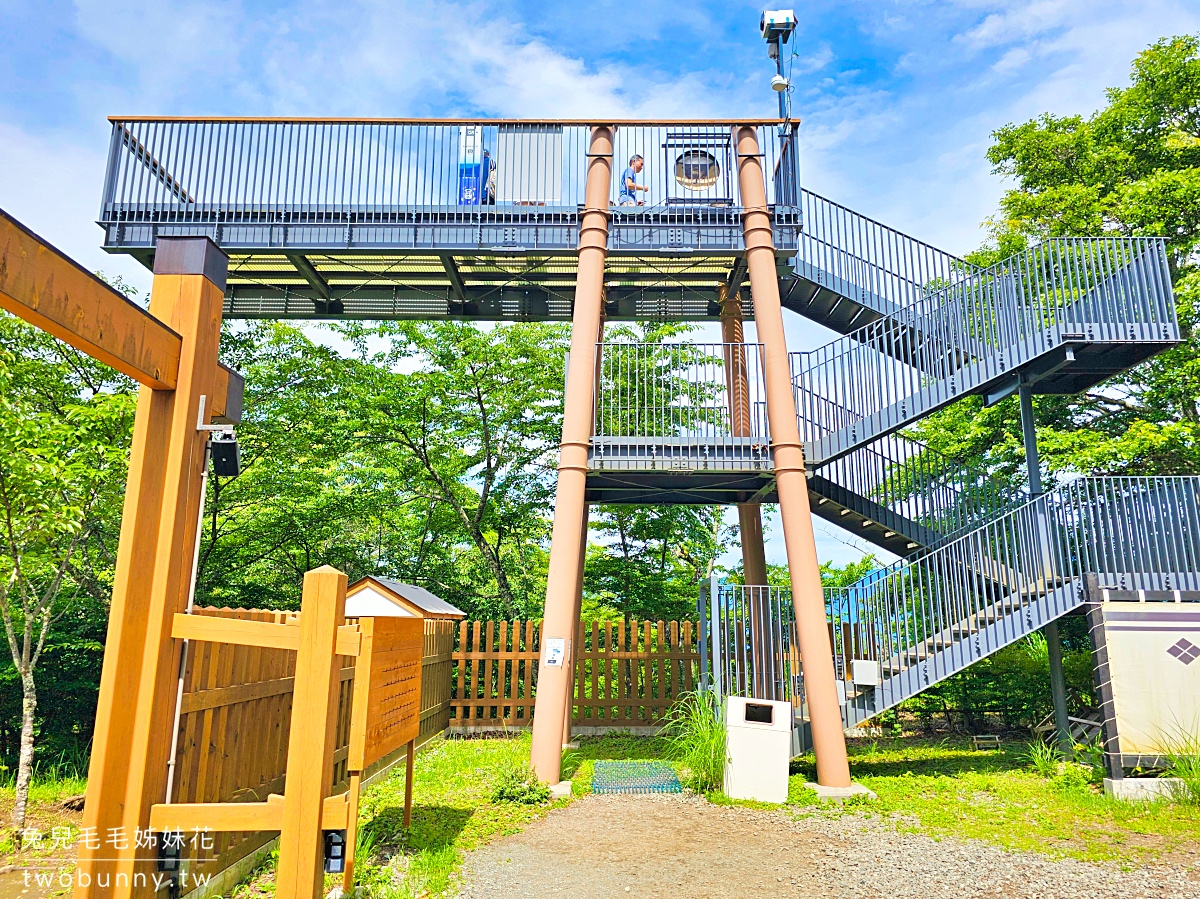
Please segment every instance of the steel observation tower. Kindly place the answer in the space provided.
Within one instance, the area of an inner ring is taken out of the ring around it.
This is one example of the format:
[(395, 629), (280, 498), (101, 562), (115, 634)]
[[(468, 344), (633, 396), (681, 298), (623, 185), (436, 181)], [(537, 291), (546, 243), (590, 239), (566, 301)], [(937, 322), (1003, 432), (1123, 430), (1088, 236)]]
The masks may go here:
[[(226, 318), (570, 321), (571, 340), (533, 740), (533, 762), (541, 779), (557, 784), (569, 719), (589, 504), (736, 504), (747, 586), (705, 585), (711, 677), (718, 690), (793, 700), (810, 733), (822, 786), (850, 786), (843, 730), (1079, 607), (1085, 575), (1106, 572), (1154, 589), (1195, 575), (1184, 536), (1151, 553), (1120, 538), (1120, 519), (1195, 515), (1197, 491), (1189, 479), (1087, 479), (1068, 489), (1015, 495), (981, 472), (904, 436), (907, 426), (968, 396), (1021, 397), (1033, 476), (1032, 394), (1077, 394), (1180, 341), (1163, 240), (1116, 237), (1049, 240), (989, 268), (979, 268), (804, 189), (800, 176), (799, 123), (788, 115), (782, 50), (792, 33), (787, 20), (763, 18), (762, 29), (778, 63), (780, 117), (708, 120), (328, 119), (114, 117), (100, 215), (105, 249), (153, 265), (159, 239), (205, 236), (229, 254)], [(821, 585), (812, 524), (814, 513), (902, 558), (868, 583), (826, 597)], [(652, 345), (604, 340), (607, 321), (719, 321), (721, 343)], [(767, 589), (761, 504), (779, 504), (791, 582), (791, 592)], [(788, 352), (783, 316), (802, 315), (841, 336), (813, 352)], [(622, 173), (635, 154), (644, 160), (633, 205), (623, 204)], [(743, 337), (746, 319), (755, 323), (756, 343)]]

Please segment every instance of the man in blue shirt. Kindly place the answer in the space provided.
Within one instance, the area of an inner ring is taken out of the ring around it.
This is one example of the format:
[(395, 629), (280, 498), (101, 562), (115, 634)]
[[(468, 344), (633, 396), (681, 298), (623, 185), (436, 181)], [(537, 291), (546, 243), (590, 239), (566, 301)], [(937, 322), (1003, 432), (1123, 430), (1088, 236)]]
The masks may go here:
[(644, 161), (642, 156), (636, 154), (631, 157), (629, 164), (622, 175), (619, 196), (619, 205), (644, 205), (644, 200), (637, 200), (636, 195), (637, 191), (647, 192), (649, 187), (637, 184), (637, 176), (642, 170), (644, 166)]

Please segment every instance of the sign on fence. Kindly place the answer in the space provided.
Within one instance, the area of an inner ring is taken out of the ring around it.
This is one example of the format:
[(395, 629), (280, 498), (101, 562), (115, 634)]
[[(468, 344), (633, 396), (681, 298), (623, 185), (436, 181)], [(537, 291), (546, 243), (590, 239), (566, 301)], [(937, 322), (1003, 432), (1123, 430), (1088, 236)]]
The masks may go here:
[(359, 626), (362, 637), (362, 647), (356, 668), (367, 676), (361, 678), (356, 672), (354, 700), (355, 714), (363, 716), (361, 722), (351, 728), (349, 751), (349, 768), (360, 772), (418, 737), (421, 719), (421, 684), (424, 632), (424, 620), (419, 618), (389, 617), (359, 619)]

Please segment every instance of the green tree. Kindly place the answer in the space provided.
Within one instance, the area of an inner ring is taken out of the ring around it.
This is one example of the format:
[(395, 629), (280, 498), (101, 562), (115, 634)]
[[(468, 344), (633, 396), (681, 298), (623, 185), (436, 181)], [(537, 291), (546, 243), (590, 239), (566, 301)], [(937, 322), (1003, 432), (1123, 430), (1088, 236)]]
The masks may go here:
[(699, 582), (713, 572), (716, 559), (726, 550), (733, 532), (724, 524), (721, 506), (634, 506), (615, 505), (598, 507), (593, 514), (589, 529), (603, 538), (589, 548), (585, 569), (585, 588), (593, 604), (626, 617), (656, 620), (680, 620), (695, 617)]
[(200, 596), (205, 603), (295, 607), (302, 572), (318, 564), (335, 564), (352, 578), (374, 574), (422, 583), (474, 615), (506, 617), (536, 615), (544, 588), (547, 517), (553, 489), (553, 451), (558, 441), (566, 331), (560, 325), (522, 324), (483, 330), (462, 323), (350, 325), (335, 330), (352, 348), (344, 353), (312, 340), (300, 329), (278, 322), (226, 327), (222, 357), (247, 377), (246, 414), (238, 430), (244, 469), (237, 478), (212, 483), (201, 555)]
[(384, 323), (373, 330), (373, 337), (387, 339), (389, 348), (373, 355), (346, 413), (345, 437), (349, 445), (370, 454), (379, 474), (402, 484), (426, 511), (441, 506), (441, 523), (463, 537), (486, 570), (490, 595), (480, 596), (476, 610), (503, 617), (536, 615), (544, 588), (543, 543), (549, 532), (548, 513), (554, 488), (554, 467), (561, 428), (564, 363), (569, 331), (561, 324), (523, 323), (483, 329), (455, 321), (430, 324)]
[[(1080, 396), (1037, 398), (1035, 408), (1040, 453), (1049, 474), (1076, 472), (1159, 474), (1195, 472), (1200, 466), (1200, 342), (1196, 328), (1200, 305), (1200, 273), (1195, 269), (1200, 242), (1200, 36), (1182, 36), (1160, 40), (1134, 59), (1129, 86), (1108, 90), (1106, 106), (1089, 117), (1047, 114), (1025, 123), (1007, 125), (996, 131), (988, 156), (996, 172), (1013, 180), (992, 223), (993, 241), (970, 259), (985, 265), (1046, 237), (1114, 234), (1165, 237), (1184, 343)], [(1015, 397), (987, 410), (973, 397), (925, 420), (912, 431), (946, 455), (981, 461), (999, 477), (1018, 484), (1024, 481), (1019, 418)]]
[[(134, 403), (129, 383), (97, 363), (6, 314), (0, 320), (0, 609), (14, 674), (22, 692), (13, 827), (18, 832), (24, 827), (38, 725), (38, 665), (51, 642), (52, 630), (64, 617), (78, 619), (80, 612), (103, 619), (104, 605), (86, 600), (108, 596), (104, 584), (111, 562)], [(81, 621), (75, 620), (69, 630), (79, 633)], [(59, 645), (66, 650), (74, 640)]]
[(366, 477), (363, 463), (340, 433), (342, 410), (363, 378), (362, 365), (309, 338), (300, 329), (278, 321), (226, 326), (222, 339), (222, 358), (246, 378), (245, 412), (236, 432), (242, 451), (241, 473), (233, 479), (211, 478), (199, 560), (196, 596), (202, 604), (270, 608), (298, 608), (303, 572), (326, 563), (344, 570), (352, 579), (374, 570), (378, 516), (405, 503), (404, 486)]

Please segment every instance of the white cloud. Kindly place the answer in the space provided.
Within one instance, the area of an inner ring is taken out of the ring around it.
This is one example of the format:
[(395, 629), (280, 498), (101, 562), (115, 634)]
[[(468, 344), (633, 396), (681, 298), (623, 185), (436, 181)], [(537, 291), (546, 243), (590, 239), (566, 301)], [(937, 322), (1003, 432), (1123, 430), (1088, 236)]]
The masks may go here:
[(1084, 3), (1077, 0), (1034, 0), (1034, 2), (1004, 3), (1004, 11), (990, 14), (979, 24), (958, 38), (976, 49), (992, 47), (1035, 36), (1068, 23), (1085, 12), (1085, 7), (1095, 9), (1095, 3)]
[(75, 0), (77, 29), (80, 36), (109, 52), (122, 65), (122, 72), (136, 74), (136, 95), (141, 100), (169, 101), (181, 86), (212, 72), (236, 73), (238, 60), (252, 28), (247, 28), (247, 17), (240, 3), (227, 0), (141, 0), (137, 3), (116, 4), (103, 0)]
[(821, 44), (815, 52), (800, 56), (792, 63), (792, 71), (794, 75), (808, 74), (825, 69), (834, 59), (834, 52), (828, 44)]
[(91, 270), (101, 270), (110, 275), (120, 275), (140, 290), (148, 290), (151, 278), (148, 270), (128, 256), (106, 254), (101, 249), (102, 231), (94, 222), (99, 209), (105, 162), (102, 142), (93, 152), (60, 137), (32, 135), (17, 127), (0, 123), (0, 207), (51, 244)]

